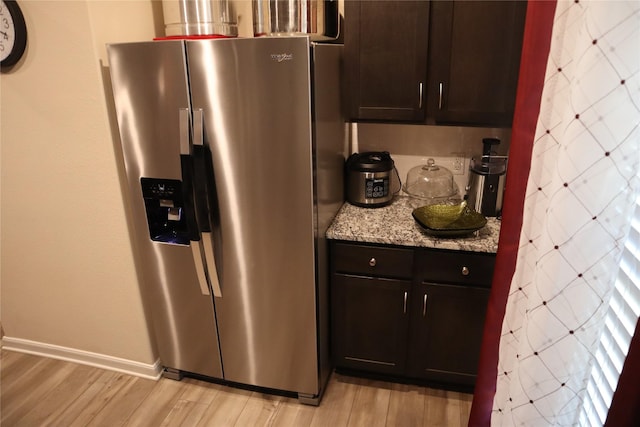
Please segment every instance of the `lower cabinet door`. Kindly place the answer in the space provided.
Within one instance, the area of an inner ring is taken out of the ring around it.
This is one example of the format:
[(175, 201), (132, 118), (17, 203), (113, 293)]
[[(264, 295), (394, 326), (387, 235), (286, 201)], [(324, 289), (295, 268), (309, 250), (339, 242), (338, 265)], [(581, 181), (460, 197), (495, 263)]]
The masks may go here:
[(451, 384), (474, 385), (476, 377), (486, 311), (490, 289), (473, 287), (424, 283), (414, 286), (412, 310), (411, 346), (408, 357), (408, 372), (410, 376)]
[(332, 351), (335, 365), (339, 367), (364, 370), (372, 372), (395, 374), (404, 374), (407, 345), (411, 281), (334, 274), (331, 287), (332, 313)]

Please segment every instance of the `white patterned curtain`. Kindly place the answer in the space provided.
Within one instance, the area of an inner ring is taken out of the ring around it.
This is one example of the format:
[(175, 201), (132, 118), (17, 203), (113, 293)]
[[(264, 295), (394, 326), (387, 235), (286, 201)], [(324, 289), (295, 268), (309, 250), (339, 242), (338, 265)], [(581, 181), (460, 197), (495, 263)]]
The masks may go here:
[(575, 425), (612, 292), (622, 249), (628, 232), (638, 189), (637, 177), (640, 158), (640, 1), (613, 1), (559, 0), (556, 8), (551, 45), (527, 188), (517, 264), (511, 284), (499, 349), (498, 375), (491, 420), (493, 425), (520, 426)]

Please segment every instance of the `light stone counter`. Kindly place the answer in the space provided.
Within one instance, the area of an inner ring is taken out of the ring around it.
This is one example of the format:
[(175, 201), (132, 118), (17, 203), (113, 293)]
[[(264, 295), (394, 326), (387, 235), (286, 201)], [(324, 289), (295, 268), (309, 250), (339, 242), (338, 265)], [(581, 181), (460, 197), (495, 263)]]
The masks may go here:
[(328, 239), (369, 243), (375, 243), (404, 246), (421, 247), (478, 252), (496, 253), (500, 228), (500, 220), (489, 217), (486, 226), (469, 236), (454, 238), (439, 238), (428, 235), (416, 222), (411, 215), (413, 209), (410, 198), (405, 196), (396, 196), (390, 205), (379, 208), (360, 208), (345, 202), (327, 231), (326, 235)]

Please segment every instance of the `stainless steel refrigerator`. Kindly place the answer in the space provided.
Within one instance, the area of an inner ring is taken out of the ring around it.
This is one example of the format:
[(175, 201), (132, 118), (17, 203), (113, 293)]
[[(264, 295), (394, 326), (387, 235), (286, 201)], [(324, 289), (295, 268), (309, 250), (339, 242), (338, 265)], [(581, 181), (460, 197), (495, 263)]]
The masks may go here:
[(303, 402), (317, 405), (329, 375), (327, 292), (327, 249), (324, 233), (343, 201), (344, 129), (340, 98), (341, 45), (311, 43), (307, 37), (157, 41), (108, 45), (109, 65), (127, 183), (125, 191), (130, 207), (132, 228), (142, 280), (142, 295), (165, 375), (178, 379), (185, 374), (294, 393)]

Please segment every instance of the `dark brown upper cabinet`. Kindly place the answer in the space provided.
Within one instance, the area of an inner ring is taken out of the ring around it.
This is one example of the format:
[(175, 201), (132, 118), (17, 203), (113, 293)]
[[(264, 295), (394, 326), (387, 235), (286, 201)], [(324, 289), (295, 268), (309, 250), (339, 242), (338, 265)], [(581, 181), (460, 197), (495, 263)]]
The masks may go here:
[(428, 88), (427, 99), (429, 118), (436, 123), (510, 127), (512, 122), (518, 77), (526, 8), (526, 1), (436, 1), (432, 3), (431, 39), (428, 63)]
[(355, 121), (411, 122), (418, 123), (502, 127), (511, 127), (514, 108), (526, 9), (526, 1), (349, 1), (345, 2), (345, 67), (350, 118)]
[(386, 0), (382, 1), (355, 1), (347, 0), (345, 4), (345, 67), (350, 118), (354, 119), (392, 121), (423, 121), (425, 117), (424, 91), (426, 86), (429, 18), (429, 2), (425, 1)]

